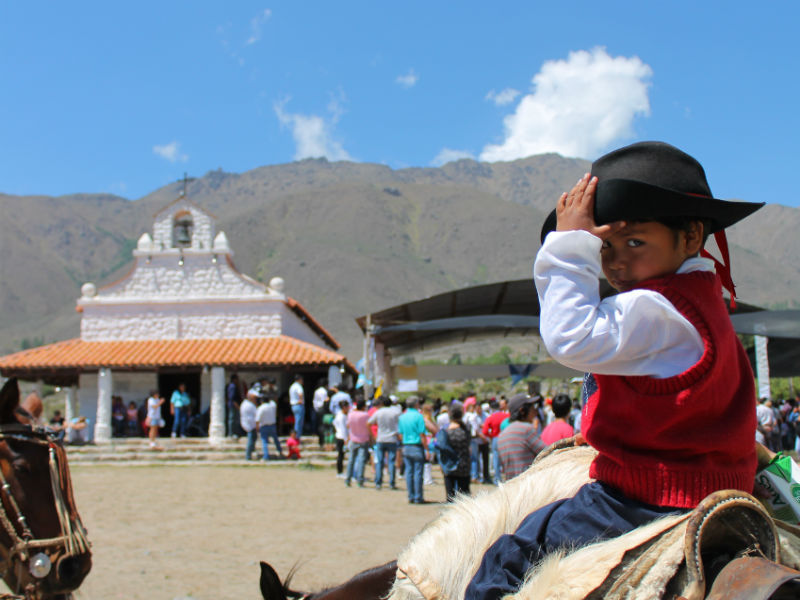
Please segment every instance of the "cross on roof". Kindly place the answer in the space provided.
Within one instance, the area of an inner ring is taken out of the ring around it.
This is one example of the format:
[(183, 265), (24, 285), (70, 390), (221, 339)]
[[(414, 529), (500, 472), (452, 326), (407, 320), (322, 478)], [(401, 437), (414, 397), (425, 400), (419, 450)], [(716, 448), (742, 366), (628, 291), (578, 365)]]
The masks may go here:
[(197, 178), (189, 177), (188, 178), (188, 174), (185, 172), (182, 180), (178, 180), (178, 181), (182, 181), (183, 185), (183, 189), (181, 190), (180, 195), (181, 197), (185, 197), (187, 192), (187, 187), (188, 183), (195, 180)]

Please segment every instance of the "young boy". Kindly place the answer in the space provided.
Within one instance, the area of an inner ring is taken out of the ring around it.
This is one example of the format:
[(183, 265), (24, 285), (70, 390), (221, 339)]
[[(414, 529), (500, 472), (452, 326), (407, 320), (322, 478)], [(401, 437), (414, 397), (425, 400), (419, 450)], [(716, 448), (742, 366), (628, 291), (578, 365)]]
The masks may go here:
[[(732, 488), (752, 492), (756, 468), (754, 378), (746, 355), (733, 330), (712, 261), (698, 256), (709, 233), (720, 232), (764, 205), (713, 199), (701, 166), (695, 159), (667, 144), (646, 141), (603, 155), (569, 192), (562, 195), (542, 231), (544, 240), (533, 269), (541, 306), (540, 332), (550, 354), (561, 363), (585, 372), (582, 434), (598, 452), (589, 473), (596, 481), (581, 488), (575, 497), (553, 503), (528, 515), (514, 534), (502, 536), (487, 552), (467, 591), (466, 598), (498, 598), (519, 588), (528, 569), (550, 551), (614, 537), (667, 514), (689, 510), (713, 491)], [(620, 294), (601, 300), (599, 293), (600, 272)], [(732, 291), (727, 265), (722, 265), (723, 280)], [(727, 244), (718, 236), (718, 243), (727, 264)]]

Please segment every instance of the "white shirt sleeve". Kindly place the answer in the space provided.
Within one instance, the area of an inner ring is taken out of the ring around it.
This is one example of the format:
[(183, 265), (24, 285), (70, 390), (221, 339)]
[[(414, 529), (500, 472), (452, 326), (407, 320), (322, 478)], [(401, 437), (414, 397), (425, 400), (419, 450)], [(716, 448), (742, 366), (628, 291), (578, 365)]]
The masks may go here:
[[(540, 301), (540, 334), (550, 355), (559, 362), (574, 369), (601, 374), (640, 375), (664, 378), (680, 374), (696, 363), (702, 356), (704, 349), (703, 340), (693, 325), (661, 294), (650, 290), (631, 290), (600, 301), (599, 280), (602, 274), (600, 255), (602, 240), (585, 231), (550, 232), (538, 253), (534, 266), (534, 278)], [(688, 259), (677, 272), (713, 269), (706, 259)]]

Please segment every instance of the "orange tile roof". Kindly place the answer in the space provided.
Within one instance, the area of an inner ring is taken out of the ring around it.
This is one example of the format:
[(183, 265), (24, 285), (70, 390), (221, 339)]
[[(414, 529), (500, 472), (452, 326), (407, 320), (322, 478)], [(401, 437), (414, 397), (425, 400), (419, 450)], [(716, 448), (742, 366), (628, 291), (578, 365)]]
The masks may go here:
[(5, 376), (22, 376), (26, 371), (59, 370), (94, 370), (100, 367), (141, 370), (161, 367), (218, 366), (240, 368), (250, 366), (324, 366), (344, 363), (351, 372), (355, 372), (353, 365), (343, 356), (330, 350), (286, 336), (267, 338), (239, 339), (200, 339), (90, 342), (76, 338), (0, 357), (0, 372)]
[(306, 322), (320, 337), (335, 349), (339, 349), (340, 345), (336, 339), (297, 301), (293, 298), (287, 297), (286, 302), (290, 309), (298, 315), (302, 321)]

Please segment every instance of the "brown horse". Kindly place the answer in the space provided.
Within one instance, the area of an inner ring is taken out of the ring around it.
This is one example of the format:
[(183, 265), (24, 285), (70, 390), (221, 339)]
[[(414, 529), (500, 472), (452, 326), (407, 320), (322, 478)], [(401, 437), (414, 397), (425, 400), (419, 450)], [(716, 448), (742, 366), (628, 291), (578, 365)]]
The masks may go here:
[(81, 584), (91, 567), (91, 554), (85, 530), (75, 506), (65, 451), (44, 428), (38, 427), (33, 417), (19, 405), (19, 391), (16, 379), (10, 379), (0, 391), (0, 571), (5, 582), (18, 598), (29, 600), (65, 600)]
[(393, 561), (377, 567), (363, 571), (343, 584), (314, 593), (307, 593), (295, 591), (289, 588), (291, 579), (294, 574), (294, 568), (290, 572), (285, 581), (281, 582), (279, 576), (269, 564), (262, 561), (261, 566), (260, 588), (264, 600), (287, 600), (291, 599), (314, 600), (377, 600), (388, 596), (395, 578), (397, 566), (397, 562)]

